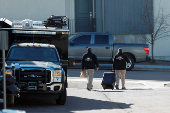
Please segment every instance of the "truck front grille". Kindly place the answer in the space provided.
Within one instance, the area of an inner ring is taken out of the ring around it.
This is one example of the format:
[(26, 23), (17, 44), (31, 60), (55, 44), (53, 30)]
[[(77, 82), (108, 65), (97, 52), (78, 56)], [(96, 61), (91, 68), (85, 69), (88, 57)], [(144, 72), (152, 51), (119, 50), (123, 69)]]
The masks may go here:
[(50, 83), (51, 79), (51, 71), (49, 70), (44, 69), (46, 68), (21, 68), (17, 70), (15, 70), (15, 75), (17, 82), (37, 82), (46, 83)]

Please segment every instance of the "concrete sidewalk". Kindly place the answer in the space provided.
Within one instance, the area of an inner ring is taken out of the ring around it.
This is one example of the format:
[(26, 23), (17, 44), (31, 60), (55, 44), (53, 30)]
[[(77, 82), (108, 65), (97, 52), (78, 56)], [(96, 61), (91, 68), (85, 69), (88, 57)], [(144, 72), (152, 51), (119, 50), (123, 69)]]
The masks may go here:
[(133, 70), (169, 70), (170, 72), (170, 66), (156, 65), (135, 65)]
[[(139, 64), (141, 65), (135, 64), (134, 68), (131, 70), (165, 70), (170, 71), (170, 66), (156, 65), (143, 65)], [(100, 69), (112, 69), (112, 64), (99, 64)], [(76, 63), (74, 67), (70, 67), (73, 69), (74, 68), (81, 68), (81, 63)]]

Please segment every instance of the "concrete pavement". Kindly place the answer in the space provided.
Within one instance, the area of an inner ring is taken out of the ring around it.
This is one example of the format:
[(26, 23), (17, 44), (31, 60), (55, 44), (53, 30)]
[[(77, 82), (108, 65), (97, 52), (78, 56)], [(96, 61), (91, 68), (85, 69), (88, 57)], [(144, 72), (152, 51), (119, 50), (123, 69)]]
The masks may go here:
[[(169, 113), (170, 108), (169, 107), (170, 103), (169, 99), (170, 99), (169, 95), (170, 89), (169, 87), (165, 87), (165, 84), (168, 84), (170, 79), (169, 72), (167, 71), (128, 71), (126, 75), (126, 86), (127, 90), (119, 90), (113, 89), (115, 90), (108, 89), (104, 90), (101, 85), (102, 77), (102, 73), (110, 70), (95, 70), (94, 76), (93, 85), (94, 86), (92, 91), (88, 91), (86, 90), (87, 78), (85, 77), (83, 78), (79, 77), (80, 71), (80, 69), (69, 69), (68, 72), (69, 75), (68, 80), (69, 88), (68, 92), (69, 96), (73, 96), (78, 97), (74, 94), (77, 94), (79, 98), (84, 98), (83, 99), (83, 103), (82, 105), (78, 104), (77, 107), (73, 108), (75, 113), (86, 112), (93, 113), (114, 113), (112, 112), (119, 113)], [(75, 102), (80, 103), (82, 103), (79, 99)], [(121, 89), (121, 85), (120, 83), (120, 87)], [(76, 108), (78, 107), (79, 109)]]
[(169, 113), (170, 109), (170, 95), (169, 97), (170, 88), (163, 85), (168, 84), (170, 80), (169, 71), (128, 71), (126, 75), (126, 86), (127, 90), (121, 90), (112, 89), (114, 90), (108, 89), (104, 90), (101, 85), (102, 78), (103, 72), (107, 72), (111, 70), (95, 70), (93, 82), (93, 90), (89, 92), (86, 88), (87, 82), (87, 77), (81, 78), (80, 76), (79, 78), (81, 69), (68, 69), (68, 80), (67, 97), (67, 101), (64, 106), (56, 105), (55, 100), (32, 99), (25, 99), (15, 104), (12, 108), (13, 109), (25, 110), (28, 113), (56, 113), (54, 112), (61, 113)]

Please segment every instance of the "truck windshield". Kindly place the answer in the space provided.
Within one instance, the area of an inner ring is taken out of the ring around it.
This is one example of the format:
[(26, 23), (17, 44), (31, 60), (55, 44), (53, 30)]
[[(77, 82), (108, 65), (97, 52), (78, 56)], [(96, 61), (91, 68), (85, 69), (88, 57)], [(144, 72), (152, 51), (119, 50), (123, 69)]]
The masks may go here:
[(9, 52), (9, 53), (7, 57), (7, 61), (41, 61), (56, 62), (56, 61), (58, 62), (59, 60), (58, 55), (55, 49), (54, 48), (50, 48), (36, 47), (16, 47), (12, 48)]

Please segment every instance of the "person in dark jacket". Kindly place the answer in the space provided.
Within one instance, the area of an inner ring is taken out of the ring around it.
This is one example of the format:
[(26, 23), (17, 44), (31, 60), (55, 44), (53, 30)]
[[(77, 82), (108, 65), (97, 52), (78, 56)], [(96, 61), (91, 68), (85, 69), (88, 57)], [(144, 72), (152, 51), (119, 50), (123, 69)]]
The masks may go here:
[(93, 85), (92, 85), (94, 73), (95, 65), (96, 65), (98, 71), (99, 67), (98, 61), (96, 55), (92, 53), (92, 49), (91, 48), (87, 48), (87, 53), (83, 55), (82, 62), (82, 70), (83, 72), (85, 68), (86, 72), (86, 74), (88, 82), (87, 85), (87, 90), (91, 91), (90, 90), (92, 89)]
[(126, 67), (126, 62), (129, 63), (130, 62), (126, 55), (125, 56), (122, 52), (122, 50), (120, 47), (118, 50), (118, 53), (115, 55), (113, 65), (113, 70), (112, 68), (113, 72), (115, 69), (116, 77), (116, 87), (115, 85), (116, 89), (119, 89), (119, 84), (120, 74), (121, 76), (122, 89), (126, 89), (125, 86), (125, 81)]

